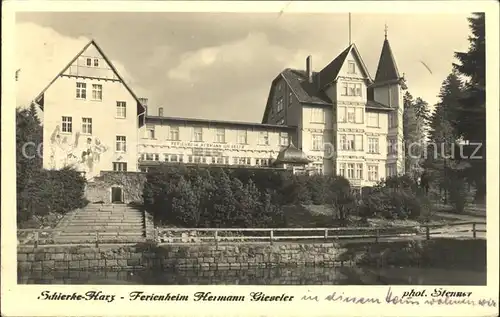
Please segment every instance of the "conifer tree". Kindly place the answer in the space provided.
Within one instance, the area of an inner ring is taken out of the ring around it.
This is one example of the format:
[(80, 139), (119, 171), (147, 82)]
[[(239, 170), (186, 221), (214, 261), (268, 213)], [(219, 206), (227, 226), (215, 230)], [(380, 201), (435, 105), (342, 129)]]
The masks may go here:
[(486, 161), (485, 157), (486, 149), (486, 112), (485, 101), (486, 93), (485, 89), (486, 83), (485, 73), (486, 63), (485, 59), (486, 55), (485, 50), (485, 13), (474, 13), (468, 20), (472, 35), (468, 37), (470, 45), (468, 52), (456, 52), (455, 56), (458, 61), (453, 65), (457, 71), (467, 79), (465, 84), (464, 95), (460, 101), (461, 108), (456, 112), (456, 129), (459, 135), (464, 139), (472, 142), (481, 144), (481, 159), (471, 159), (469, 162), (471, 166), (467, 174), (469, 177), (473, 178), (476, 188), (476, 195), (475, 200), (479, 202), (484, 202), (486, 193)]

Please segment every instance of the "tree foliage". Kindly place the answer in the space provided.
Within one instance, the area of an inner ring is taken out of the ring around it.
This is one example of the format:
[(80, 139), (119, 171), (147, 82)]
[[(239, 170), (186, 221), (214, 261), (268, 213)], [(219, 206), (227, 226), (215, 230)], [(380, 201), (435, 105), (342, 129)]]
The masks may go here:
[(44, 216), (50, 213), (63, 213), (83, 206), (88, 203), (84, 197), (86, 181), (78, 172), (68, 168), (60, 170), (42, 170), (42, 150), (43, 130), (34, 105), (33, 104), (27, 109), (16, 109), (16, 171), (17, 219), (18, 223), (26, 222), (34, 216)]
[(424, 146), (426, 139), (426, 128), (430, 119), (430, 115), (427, 103), (419, 97), (413, 100), (413, 96), (407, 91), (403, 98), (404, 106), (403, 121), (404, 119), (403, 134), (406, 147), (405, 156), (405, 170), (419, 173), (419, 167), (421, 158), (424, 150)]
[(469, 50), (466, 52), (458, 52), (454, 55), (458, 61), (454, 65), (455, 69), (468, 79), (465, 84), (464, 95), (460, 102), (461, 107), (457, 114), (457, 123), (456, 128), (457, 132), (463, 139), (482, 144), (482, 149), (481, 151), (482, 159), (476, 159), (470, 160), (470, 167), (467, 174), (472, 178), (476, 188), (476, 201), (484, 202), (486, 193), (486, 161), (485, 157), (486, 149), (486, 112), (485, 101), (486, 93), (485, 88), (486, 84), (485, 71), (486, 73), (485, 32), (485, 13), (475, 13), (468, 19), (470, 28), (472, 34), (469, 37)]

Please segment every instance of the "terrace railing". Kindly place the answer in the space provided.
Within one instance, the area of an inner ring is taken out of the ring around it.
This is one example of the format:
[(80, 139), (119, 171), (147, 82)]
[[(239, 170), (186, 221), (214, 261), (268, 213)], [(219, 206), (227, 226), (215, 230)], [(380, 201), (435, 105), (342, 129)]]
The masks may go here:
[[(452, 223), (415, 226), (386, 227), (382, 228), (372, 227), (310, 228), (155, 228), (149, 240), (154, 243), (161, 245), (170, 244), (209, 244), (216, 245), (220, 243), (262, 243), (273, 244), (281, 241), (298, 242), (326, 242), (341, 241), (378, 242), (405, 238), (429, 240), (432, 236), (448, 234), (452, 237), (468, 237), (476, 239), (479, 233), (486, 233), (486, 222), (479, 222), (458, 222)], [(19, 229), (18, 234), (18, 244), (23, 245), (32, 245), (36, 247), (43, 245), (55, 245), (68, 244), (57, 238), (62, 231), (53, 229)], [(91, 245), (122, 244), (127, 243), (126, 238), (117, 242), (116, 237), (127, 237), (127, 231), (121, 230), (119, 231), (95, 231), (95, 235), (78, 242), (79, 245)]]

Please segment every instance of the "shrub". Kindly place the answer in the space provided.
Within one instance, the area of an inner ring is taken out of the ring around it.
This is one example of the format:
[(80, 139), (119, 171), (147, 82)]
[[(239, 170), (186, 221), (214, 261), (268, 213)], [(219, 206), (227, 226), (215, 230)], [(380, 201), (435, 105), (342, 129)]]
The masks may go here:
[(148, 173), (143, 195), (146, 209), (154, 215), (156, 221), (163, 224), (170, 223), (182, 226), (195, 227), (249, 227), (272, 226), (281, 224), (283, 217), (281, 209), (277, 206), (276, 191), (261, 189), (253, 182), (250, 174), (246, 174), (248, 178), (243, 177), (243, 172), (238, 175), (248, 181), (244, 183), (232, 173), (219, 168), (195, 168), (181, 169), (168, 167), (160, 168)]
[(63, 214), (71, 210), (85, 206), (88, 202), (84, 197), (86, 182), (85, 178), (78, 172), (69, 168), (65, 168), (60, 170), (40, 170), (36, 172), (27, 180), (26, 185), (18, 200), (18, 221), (25, 221), (35, 215), (41, 216), (46, 215), (52, 212)]

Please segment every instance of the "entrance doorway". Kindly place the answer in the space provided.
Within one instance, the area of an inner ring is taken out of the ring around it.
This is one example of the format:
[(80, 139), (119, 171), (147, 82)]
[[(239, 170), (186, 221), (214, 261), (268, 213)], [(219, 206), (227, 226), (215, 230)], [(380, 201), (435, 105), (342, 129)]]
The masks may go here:
[(111, 190), (111, 203), (123, 203), (123, 193), (122, 188), (118, 187), (112, 187)]

